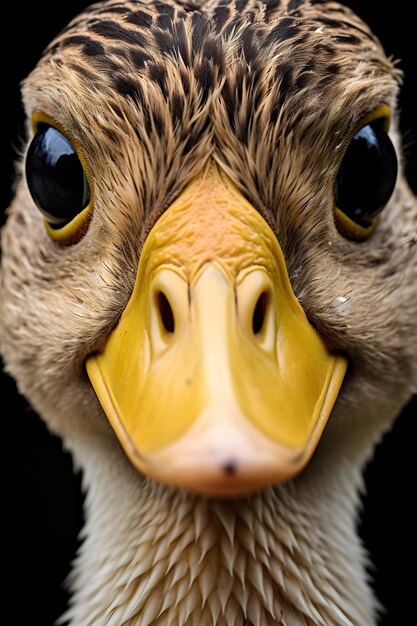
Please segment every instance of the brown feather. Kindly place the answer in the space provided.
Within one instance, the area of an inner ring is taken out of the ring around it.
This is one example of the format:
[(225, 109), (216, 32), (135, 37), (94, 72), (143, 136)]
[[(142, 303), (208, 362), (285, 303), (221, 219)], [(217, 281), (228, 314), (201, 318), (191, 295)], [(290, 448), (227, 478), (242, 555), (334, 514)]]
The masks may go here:
[[(140, 250), (151, 226), (210, 157), (218, 163), (274, 229), (285, 256), (293, 290), (312, 323), (331, 346), (348, 354), (352, 365), (321, 445), (309, 467), (298, 480), (273, 492), (277, 502), (291, 501), (307, 525), (306, 486), (321, 478), (321, 487), (312, 487), (313, 493), (329, 496), (349, 466), (354, 477), (347, 525), (352, 533), (361, 470), (373, 447), (417, 387), (417, 203), (401, 174), (375, 234), (361, 244), (344, 239), (335, 227), (333, 188), (343, 149), (362, 118), (384, 102), (395, 110), (400, 75), (366, 25), (348, 9), (333, 2), (193, 2), (158, 3), (114, 0), (97, 4), (76, 18), (51, 44), (23, 87), (27, 117), (39, 110), (48, 115), (71, 135), (86, 157), (94, 182), (94, 213), (86, 235), (76, 244), (64, 247), (50, 240), (22, 176), (2, 237), (0, 352), (22, 391), (54, 432), (66, 439), (75, 456), (88, 465), (85, 452), (79, 452), (80, 439), (110, 442), (121, 456), (84, 371), (85, 356), (101, 347), (115, 326), (132, 292)], [(306, 594), (306, 605), (295, 608), (288, 585), (279, 585), (275, 576), (278, 600), (289, 615), (281, 623), (314, 623), (315, 593)], [(352, 591), (356, 608), (363, 602), (372, 616), (375, 608), (366, 591)], [(303, 544), (301, 531), (291, 530), (291, 507), (284, 506), (288, 532), (297, 532), (297, 545)], [(392, 135), (400, 153), (401, 148), (394, 119)], [(341, 554), (333, 584), (341, 580)]]

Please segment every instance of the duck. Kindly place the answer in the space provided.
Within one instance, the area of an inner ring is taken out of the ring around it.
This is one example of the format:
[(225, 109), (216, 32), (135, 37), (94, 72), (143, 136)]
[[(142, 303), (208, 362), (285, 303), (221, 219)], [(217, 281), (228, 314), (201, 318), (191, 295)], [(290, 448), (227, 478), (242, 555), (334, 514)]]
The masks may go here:
[(364, 468), (378, 443), (417, 388), (417, 203), (404, 178), (396, 106), (401, 75), (369, 29), (352, 11), (337, 3), (291, 0), (265, 2), (106, 0), (82, 12), (52, 42), (22, 88), (29, 130), (21, 174), (2, 235), (0, 351), (7, 371), (52, 432), (60, 436), (82, 473), (85, 493), (85, 527), (70, 579), (72, 599), (62, 623), (158, 626), (357, 625), (375, 625), (379, 608), (368, 579), (367, 557), (356, 530)]

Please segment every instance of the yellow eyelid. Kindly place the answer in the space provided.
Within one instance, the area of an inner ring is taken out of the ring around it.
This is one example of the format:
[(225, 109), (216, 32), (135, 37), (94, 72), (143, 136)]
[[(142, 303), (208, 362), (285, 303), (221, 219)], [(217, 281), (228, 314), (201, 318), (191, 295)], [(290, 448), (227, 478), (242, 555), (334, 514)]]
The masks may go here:
[(375, 109), (360, 118), (360, 120), (349, 133), (343, 142), (343, 149), (340, 157), (340, 164), (353, 137), (363, 128), (367, 125), (376, 120), (379, 119), (383, 122), (383, 128), (387, 133), (389, 130), (392, 116), (390, 106), (386, 104), (382, 104)]
[(362, 118), (358, 126), (354, 132), (353, 135), (357, 133), (363, 127), (377, 119), (380, 119), (384, 121), (384, 129), (387, 133), (390, 127), (391, 117), (391, 110), (390, 106), (386, 104), (382, 104), (372, 111)]
[[(376, 231), (380, 221), (380, 215), (376, 217), (372, 225), (366, 228), (358, 224), (349, 218), (342, 210), (335, 206), (334, 213), (336, 224), (338, 231), (346, 238), (356, 242), (362, 242), (368, 239)], [(390, 106), (386, 104), (382, 104), (363, 117), (353, 131), (347, 138), (343, 152), (340, 158), (340, 164), (341, 164), (351, 140), (361, 129), (375, 120), (380, 119), (384, 122), (383, 126), (384, 130), (388, 133), (391, 121), (391, 110)]]
[(88, 205), (69, 222), (62, 227), (58, 229), (53, 228), (45, 219), (44, 221), (45, 227), (49, 236), (55, 241), (64, 245), (70, 245), (78, 242), (86, 232), (91, 218), (91, 210), (92, 202), (90, 201)]
[(83, 168), (89, 188), (90, 194), (90, 200), (87, 206), (79, 213), (67, 224), (60, 228), (54, 228), (44, 219), (45, 228), (48, 234), (54, 241), (62, 245), (70, 245), (78, 242), (87, 231), (91, 215), (94, 202), (94, 191), (93, 178), (89, 164), (79, 143), (55, 120), (43, 112), (37, 111), (32, 114), (31, 125), (34, 136), (38, 130), (40, 124), (46, 124), (58, 130), (71, 144), (75, 150)]
[(336, 206), (334, 211), (338, 229), (341, 234), (346, 238), (356, 242), (362, 242), (368, 239), (376, 230), (380, 220), (379, 216), (375, 219), (372, 225), (366, 228), (358, 224), (352, 220)]

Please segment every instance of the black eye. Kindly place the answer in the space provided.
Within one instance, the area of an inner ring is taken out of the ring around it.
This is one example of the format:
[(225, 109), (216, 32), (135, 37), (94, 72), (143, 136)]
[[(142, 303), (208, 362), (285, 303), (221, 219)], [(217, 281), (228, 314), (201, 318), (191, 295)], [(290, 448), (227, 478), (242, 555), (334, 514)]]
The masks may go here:
[[(390, 199), (396, 183), (398, 165), (395, 149), (386, 131), (387, 119), (379, 117), (362, 127), (351, 140), (343, 159), (336, 179), (335, 192), (336, 206), (339, 211), (361, 229), (369, 229), (373, 226), (376, 218)], [(344, 225), (342, 229), (343, 233), (349, 235)], [(361, 238), (366, 237), (365, 230)], [(353, 234), (351, 238), (360, 238)]]
[(29, 189), (34, 201), (52, 228), (58, 229), (67, 224), (88, 205), (90, 198), (90, 192), (85, 172), (75, 149), (69, 140), (54, 127), (41, 122), (27, 152), (26, 161), (26, 176)]

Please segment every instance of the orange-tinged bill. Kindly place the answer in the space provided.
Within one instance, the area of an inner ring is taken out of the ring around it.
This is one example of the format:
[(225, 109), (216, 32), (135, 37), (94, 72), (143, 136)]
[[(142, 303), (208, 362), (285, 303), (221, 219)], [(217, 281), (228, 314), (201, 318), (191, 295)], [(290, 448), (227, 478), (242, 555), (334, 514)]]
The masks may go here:
[(87, 371), (97, 395), (128, 457), (140, 471), (162, 482), (212, 496), (233, 497), (292, 478), (305, 466), (317, 446), (339, 392), (347, 366), (347, 357), (329, 351), (320, 335), (310, 324), (291, 287), (283, 254), (275, 235), (267, 223), (242, 195), (224, 173), (212, 163), (190, 184), (158, 221), (149, 234), (141, 254), (134, 290), (118, 325), (108, 339), (102, 352), (88, 357)]

